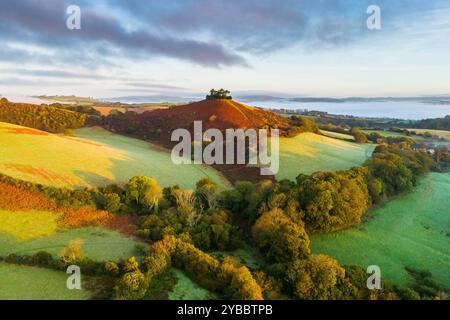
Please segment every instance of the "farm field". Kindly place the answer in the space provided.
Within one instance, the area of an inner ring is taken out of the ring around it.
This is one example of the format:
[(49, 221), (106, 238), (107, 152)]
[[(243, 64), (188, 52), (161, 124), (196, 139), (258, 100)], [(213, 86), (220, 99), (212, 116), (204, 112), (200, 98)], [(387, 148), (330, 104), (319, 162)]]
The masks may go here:
[(442, 130), (423, 129), (406, 129), (409, 131), (415, 132), (419, 134), (424, 134), (422, 133), (428, 132), (432, 134), (443, 138), (447, 140), (448, 141), (450, 141), (450, 131)]
[(360, 165), (372, 155), (375, 145), (367, 144), (362, 145), (323, 136), (311, 133), (303, 133), (293, 138), (280, 138), (280, 166), (278, 174), (276, 175), (277, 179), (295, 179), (300, 173), (309, 174), (319, 171), (332, 171), (343, 170)]
[(319, 131), (324, 135), (328, 137), (344, 140), (355, 140), (353, 136), (349, 134), (345, 134), (336, 132), (321, 130)]
[(341, 264), (363, 266), (376, 265), (380, 266), (382, 274), (388, 279), (397, 284), (408, 284), (412, 280), (404, 268), (411, 267), (417, 269), (430, 271), (434, 279), (440, 284), (449, 288), (450, 284), (450, 226), (449, 212), (450, 204), (450, 173), (431, 173), (423, 179), (415, 191), (391, 201), (384, 206), (372, 210), (361, 225), (348, 230), (332, 234), (313, 235), (311, 238), (312, 242), (312, 251), (316, 253), (324, 253), (336, 258)]
[(67, 276), (64, 272), (60, 272), (52, 270), (34, 267), (22, 266), (0, 263), (0, 300), (84, 300), (90, 298), (90, 293), (85, 290), (68, 290), (66, 286)]
[(407, 135), (399, 132), (396, 132), (384, 130), (362, 130), (367, 134), (377, 133), (380, 134), (381, 136), (388, 137), (407, 137)]
[(203, 178), (208, 177), (220, 185), (228, 185), (225, 179), (215, 170), (199, 165), (185, 165), (181, 168), (173, 164), (169, 153), (156, 149), (150, 143), (114, 134), (100, 128), (85, 128), (74, 131), (75, 137), (56, 135), (32, 129), (0, 122), (0, 148), (2, 155), (0, 159), (0, 172), (16, 178), (46, 185), (74, 188), (95, 186), (99, 186), (111, 183), (125, 183), (132, 177), (138, 175), (145, 175), (157, 179), (160, 185), (165, 186), (177, 184), (183, 188), (194, 188), (197, 181)]
[[(39, 218), (34, 215), (33, 219), (28, 219), (29, 223), (21, 224), (27, 217), (21, 217), (22, 212), (10, 212), (0, 211), (0, 256), (5, 256), (12, 253), (20, 255), (31, 255), (40, 251), (45, 251), (57, 257), (63, 248), (67, 246), (70, 241), (78, 238), (83, 241), (83, 252), (84, 256), (99, 261), (117, 261), (137, 254), (136, 245), (141, 243), (130, 238), (125, 237), (118, 232), (99, 227), (88, 227), (76, 229), (64, 230), (56, 230), (56, 223), (50, 215), (56, 215), (52, 213), (47, 213)], [(31, 230), (33, 232), (33, 236), (22, 237)], [(24, 214), (29, 218), (32, 213), (28, 212)], [(8, 213), (11, 218), (4, 219)], [(28, 224), (32, 222), (34, 226)]]

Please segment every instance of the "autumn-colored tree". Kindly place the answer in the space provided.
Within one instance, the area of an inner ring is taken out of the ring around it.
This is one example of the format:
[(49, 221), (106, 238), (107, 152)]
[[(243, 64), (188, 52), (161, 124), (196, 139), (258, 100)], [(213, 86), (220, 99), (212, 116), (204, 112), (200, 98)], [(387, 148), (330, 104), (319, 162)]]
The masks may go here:
[(144, 206), (149, 210), (153, 209), (157, 212), (159, 200), (163, 197), (163, 189), (158, 185), (157, 181), (151, 178), (143, 176), (138, 176), (131, 178), (126, 187), (126, 196), (129, 201), (134, 201), (138, 205)]
[(114, 276), (118, 275), (120, 270), (119, 269), (118, 265), (114, 262), (113, 261), (109, 261), (104, 264), (104, 268), (107, 273), (113, 276)]
[(357, 128), (353, 128), (351, 132), (355, 139), (356, 143), (367, 143), (368, 141), (368, 137), (361, 129)]
[(226, 284), (227, 288), (231, 293), (231, 298), (237, 300), (263, 300), (263, 296), (261, 287), (258, 284), (247, 267), (245, 266), (238, 266), (231, 258), (227, 257), (223, 261), (220, 267), (220, 276), (223, 282)]
[(287, 274), (290, 284), (291, 284), (294, 297), (306, 300), (322, 300), (335, 299), (340, 297), (341, 293), (338, 285), (345, 280), (345, 269), (340, 266), (337, 261), (325, 255), (311, 255), (308, 259), (302, 260), (295, 260), (289, 268)]
[(149, 282), (145, 275), (141, 271), (137, 270), (135, 271), (129, 272), (123, 275), (116, 284), (114, 288), (114, 298), (117, 300), (139, 300), (143, 298), (148, 288)]
[(68, 264), (73, 263), (77, 261), (80, 261), (83, 257), (83, 252), (82, 248), (83, 242), (80, 238), (76, 238), (78, 239), (71, 240), (68, 246), (61, 251), (60, 254), (61, 259), (64, 263)]
[(113, 213), (117, 213), (120, 210), (121, 206), (121, 200), (120, 196), (116, 193), (107, 193), (104, 195), (105, 199), (105, 207), (106, 211)]
[(280, 209), (276, 208), (263, 214), (256, 222), (252, 229), (252, 234), (255, 244), (260, 247), (269, 260), (276, 262), (287, 262), (299, 258), (303, 258), (310, 254), (309, 246), (310, 242), (309, 238), (305, 230), (302, 222), (295, 223)]
[(308, 229), (315, 231), (334, 231), (360, 223), (362, 217), (369, 207), (370, 203), (369, 194), (365, 180), (365, 176), (348, 170), (348, 172), (332, 173), (319, 172), (309, 176), (300, 175), (297, 179), (298, 187), (298, 200), (301, 209), (304, 212), (303, 219)]
[(139, 270), (139, 263), (136, 259), (136, 257), (132, 256), (124, 261), (123, 264), (123, 271), (128, 273), (129, 272), (133, 272)]

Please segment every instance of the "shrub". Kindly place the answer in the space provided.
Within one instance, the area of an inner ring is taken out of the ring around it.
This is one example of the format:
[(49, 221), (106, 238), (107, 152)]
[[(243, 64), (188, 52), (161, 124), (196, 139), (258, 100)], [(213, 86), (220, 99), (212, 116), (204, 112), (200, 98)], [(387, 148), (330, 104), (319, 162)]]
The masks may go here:
[(69, 264), (82, 260), (83, 256), (82, 246), (83, 242), (81, 239), (77, 238), (78, 239), (71, 240), (68, 246), (61, 251), (60, 255), (61, 259), (64, 263)]

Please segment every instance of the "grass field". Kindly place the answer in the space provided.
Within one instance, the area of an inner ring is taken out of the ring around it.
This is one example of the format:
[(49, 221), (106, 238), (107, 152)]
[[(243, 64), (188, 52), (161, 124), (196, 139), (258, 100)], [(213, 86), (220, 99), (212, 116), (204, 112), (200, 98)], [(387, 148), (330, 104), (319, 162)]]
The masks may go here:
[(448, 141), (450, 141), (450, 131), (442, 130), (421, 129), (420, 129), (406, 129), (409, 131), (413, 131), (419, 134), (424, 134), (422, 133), (428, 132), (432, 134), (443, 138), (447, 140)]
[(51, 212), (30, 210), (32, 211), (8, 211), (0, 209), (0, 234), (6, 234), (20, 241), (25, 241), (40, 237), (52, 236), (56, 231), (58, 214)]
[(169, 153), (154, 148), (150, 143), (110, 133), (100, 128), (87, 128), (75, 130), (74, 137), (50, 134), (40, 131), (0, 122), (0, 172), (16, 178), (43, 184), (69, 188), (104, 185), (110, 183), (122, 183), (137, 175), (145, 175), (155, 178), (163, 186), (177, 184), (184, 188), (194, 188), (196, 182), (202, 178), (207, 177), (221, 185), (227, 184), (217, 171), (200, 165), (189, 165), (177, 166), (173, 164)]
[(354, 141), (355, 139), (352, 135), (348, 134), (345, 134), (336, 132), (321, 130), (319, 131), (324, 135), (328, 137), (344, 140), (349, 140)]
[(225, 257), (231, 257), (237, 262), (250, 268), (255, 270), (260, 268), (264, 264), (264, 260), (257, 252), (247, 245), (245, 245), (241, 248), (237, 249), (233, 251), (214, 251), (211, 255), (217, 259), (222, 259)]
[[(39, 228), (35, 228), (35, 237), (26, 239), (18, 238), (17, 235), (22, 235), (24, 231), (5, 232), (3, 227), (0, 227), (0, 256), (5, 256), (11, 253), (22, 255), (30, 255), (39, 251), (46, 251), (57, 257), (63, 248), (67, 246), (71, 240), (78, 238), (82, 239), (84, 256), (99, 261), (104, 261), (108, 260), (117, 261), (137, 254), (135, 245), (141, 243), (126, 237), (117, 232), (98, 227), (89, 227), (77, 229), (53, 231), (51, 235), (36, 236), (39, 232)], [(10, 212), (11, 215), (17, 215), (17, 212)], [(1, 220), (0, 226), (3, 225), (3, 220)], [(23, 228), (28, 230), (28, 227)]]
[(381, 136), (388, 137), (407, 137), (407, 135), (399, 132), (396, 132), (384, 130), (362, 130), (367, 134), (377, 133), (380, 134)]
[(33, 267), (12, 265), (8, 264), (0, 263), (0, 300), (80, 300), (89, 299), (90, 293), (85, 290), (67, 290), (66, 283), (68, 275), (63, 272)]
[(164, 272), (164, 273), (153, 279), (146, 293), (144, 300), (205, 300), (217, 298), (215, 294), (210, 292), (207, 290), (200, 287), (196, 284), (182, 271), (176, 268), (172, 268)]
[(278, 174), (276, 175), (277, 179), (295, 179), (300, 173), (309, 174), (319, 171), (329, 171), (344, 170), (361, 164), (370, 157), (376, 145), (366, 144), (358, 144), (331, 138), (311, 133), (303, 133), (293, 138), (280, 138), (280, 166)]
[(176, 284), (169, 293), (168, 296), (170, 300), (209, 300), (214, 298), (214, 295), (207, 290), (200, 287), (196, 284), (182, 271), (174, 268), (172, 271), (177, 279)]
[(372, 210), (360, 226), (338, 233), (312, 236), (312, 250), (316, 253), (325, 253), (339, 260), (342, 264), (351, 265), (359, 265), (365, 268), (370, 265), (379, 265), (382, 273), (387, 279), (399, 284), (408, 284), (411, 280), (404, 268), (409, 267), (430, 271), (437, 282), (450, 289), (450, 173), (442, 174), (430, 173), (420, 184), (414, 192), (398, 198), (388, 203), (383, 207)]

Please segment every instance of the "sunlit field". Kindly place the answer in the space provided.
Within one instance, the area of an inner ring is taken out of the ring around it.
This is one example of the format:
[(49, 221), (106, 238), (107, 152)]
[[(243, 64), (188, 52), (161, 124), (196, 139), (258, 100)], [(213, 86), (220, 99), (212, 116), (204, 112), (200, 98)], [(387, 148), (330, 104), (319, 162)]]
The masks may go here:
[(34, 238), (51, 236), (57, 230), (57, 222), (58, 214), (52, 212), (40, 211), (19, 211), (11, 212), (13, 211), (0, 210), (0, 234), (7, 234), (21, 241), (26, 241)]
[(132, 177), (138, 175), (145, 175), (155, 178), (163, 187), (176, 184), (184, 188), (194, 188), (197, 181), (206, 177), (223, 186), (225, 181), (215, 170), (199, 165), (189, 165), (177, 166), (172, 163), (169, 153), (154, 148), (151, 144), (138, 140), (110, 133), (100, 128), (86, 128), (74, 131), (74, 136), (57, 135), (5, 123), (0, 123), (0, 149), (2, 153), (0, 160), (0, 173), (20, 179), (53, 186), (73, 188), (91, 186), (99, 186), (111, 183), (125, 183)]
[(369, 135), (373, 133), (375, 133), (379, 134), (384, 137), (407, 137), (407, 135), (403, 133), (391, 131), (385, 130), (364, 130), (362, 131)]
[(321, 130), (319, 131), (324, 135), (328, 137), (345, 140), (355, 140), (353, 136), (349, 134), (345, 134), (336, 132)]
[(311, 133), (303, 133), (293, 138), (280, 138), (280, 168), (278, 174), (276, 175), (277, 179), (295, 179), (300, 173), (309, 174), (319, 171), (332, 171), (348, 169), (354, 166), (360, 165), (371, 156), (375, 146), (370, 144), (358, 144), (331, 138)]
[(423, 129), (408, 129), (408, 131), (415, 132), (418, 134), (430, 133), (439, 137), (442, 138), (447, 139), (445, 140), (450, 141), (450, 131), (442, 130)]
[(409, 267), (430, 271), (434, 279), (442, 285), (450, 287), (450, 223), (450, 173), (442, 174), (430, 173), (420, 184), (414, 192), (400, 197), (388, 203), (381, 208), (377, 208), (368, 213), (367, 219), (359, 226), (346, 231), (333, 234), (312, 235), (312, 246), (313, 252), (327, 254), (339, 260), (342, 264), (367, 266), (372, 265), (380, 266), (382, 274), (387, 279), (399, 284), (407, 284), (412, 280), (404, 268)]
[(0, 300), (82, 300), (90, 298), (90, 293), (82, 288), (82, 290), (68, 290), (66, 285), (67, 277), (67, 273), (46, 269), (26, 266), (22, 266), (0, 263)]
[[(51, 230), (53, 233), (48, 232), (44, 235), (42, 230), (39, 228), (33, 233), (34, 237), (29, 236), (24, 239), (23, 235), (30, 227), (18, 225), (24, 220), (20, 216), (20, 212), (9, 212), (10, 217), (6, 221), (9, 226), (15, 225), (13, 231), (11, 227), (0, 227), (0, 256), (5, 256), (12, 253), (19, 255), (31, 255), (40, 251), (45, 251), (51, 254), (55, 257), (58, 257), (62, 249), (66, 247), (71, 241), (78, 238), (83, 241), (83, 255), (97, 261), (116, 261), (140, 254), (136, 249), (136, 244), (145, 245), (117, 232), (100, 227), (88, 227), (76, 229), (64, 230), (53, 230), (57, 223), (53, 224), (53, 220), (48, 218), (46, 213), (42, 218), (37, 216), (33, 217), (31, 221), (36, 221), (37, 225), (45, 226), (44, 230)], [(3, 212), (0, 225), (4, 224), (4, 216), (8, 213)]]

